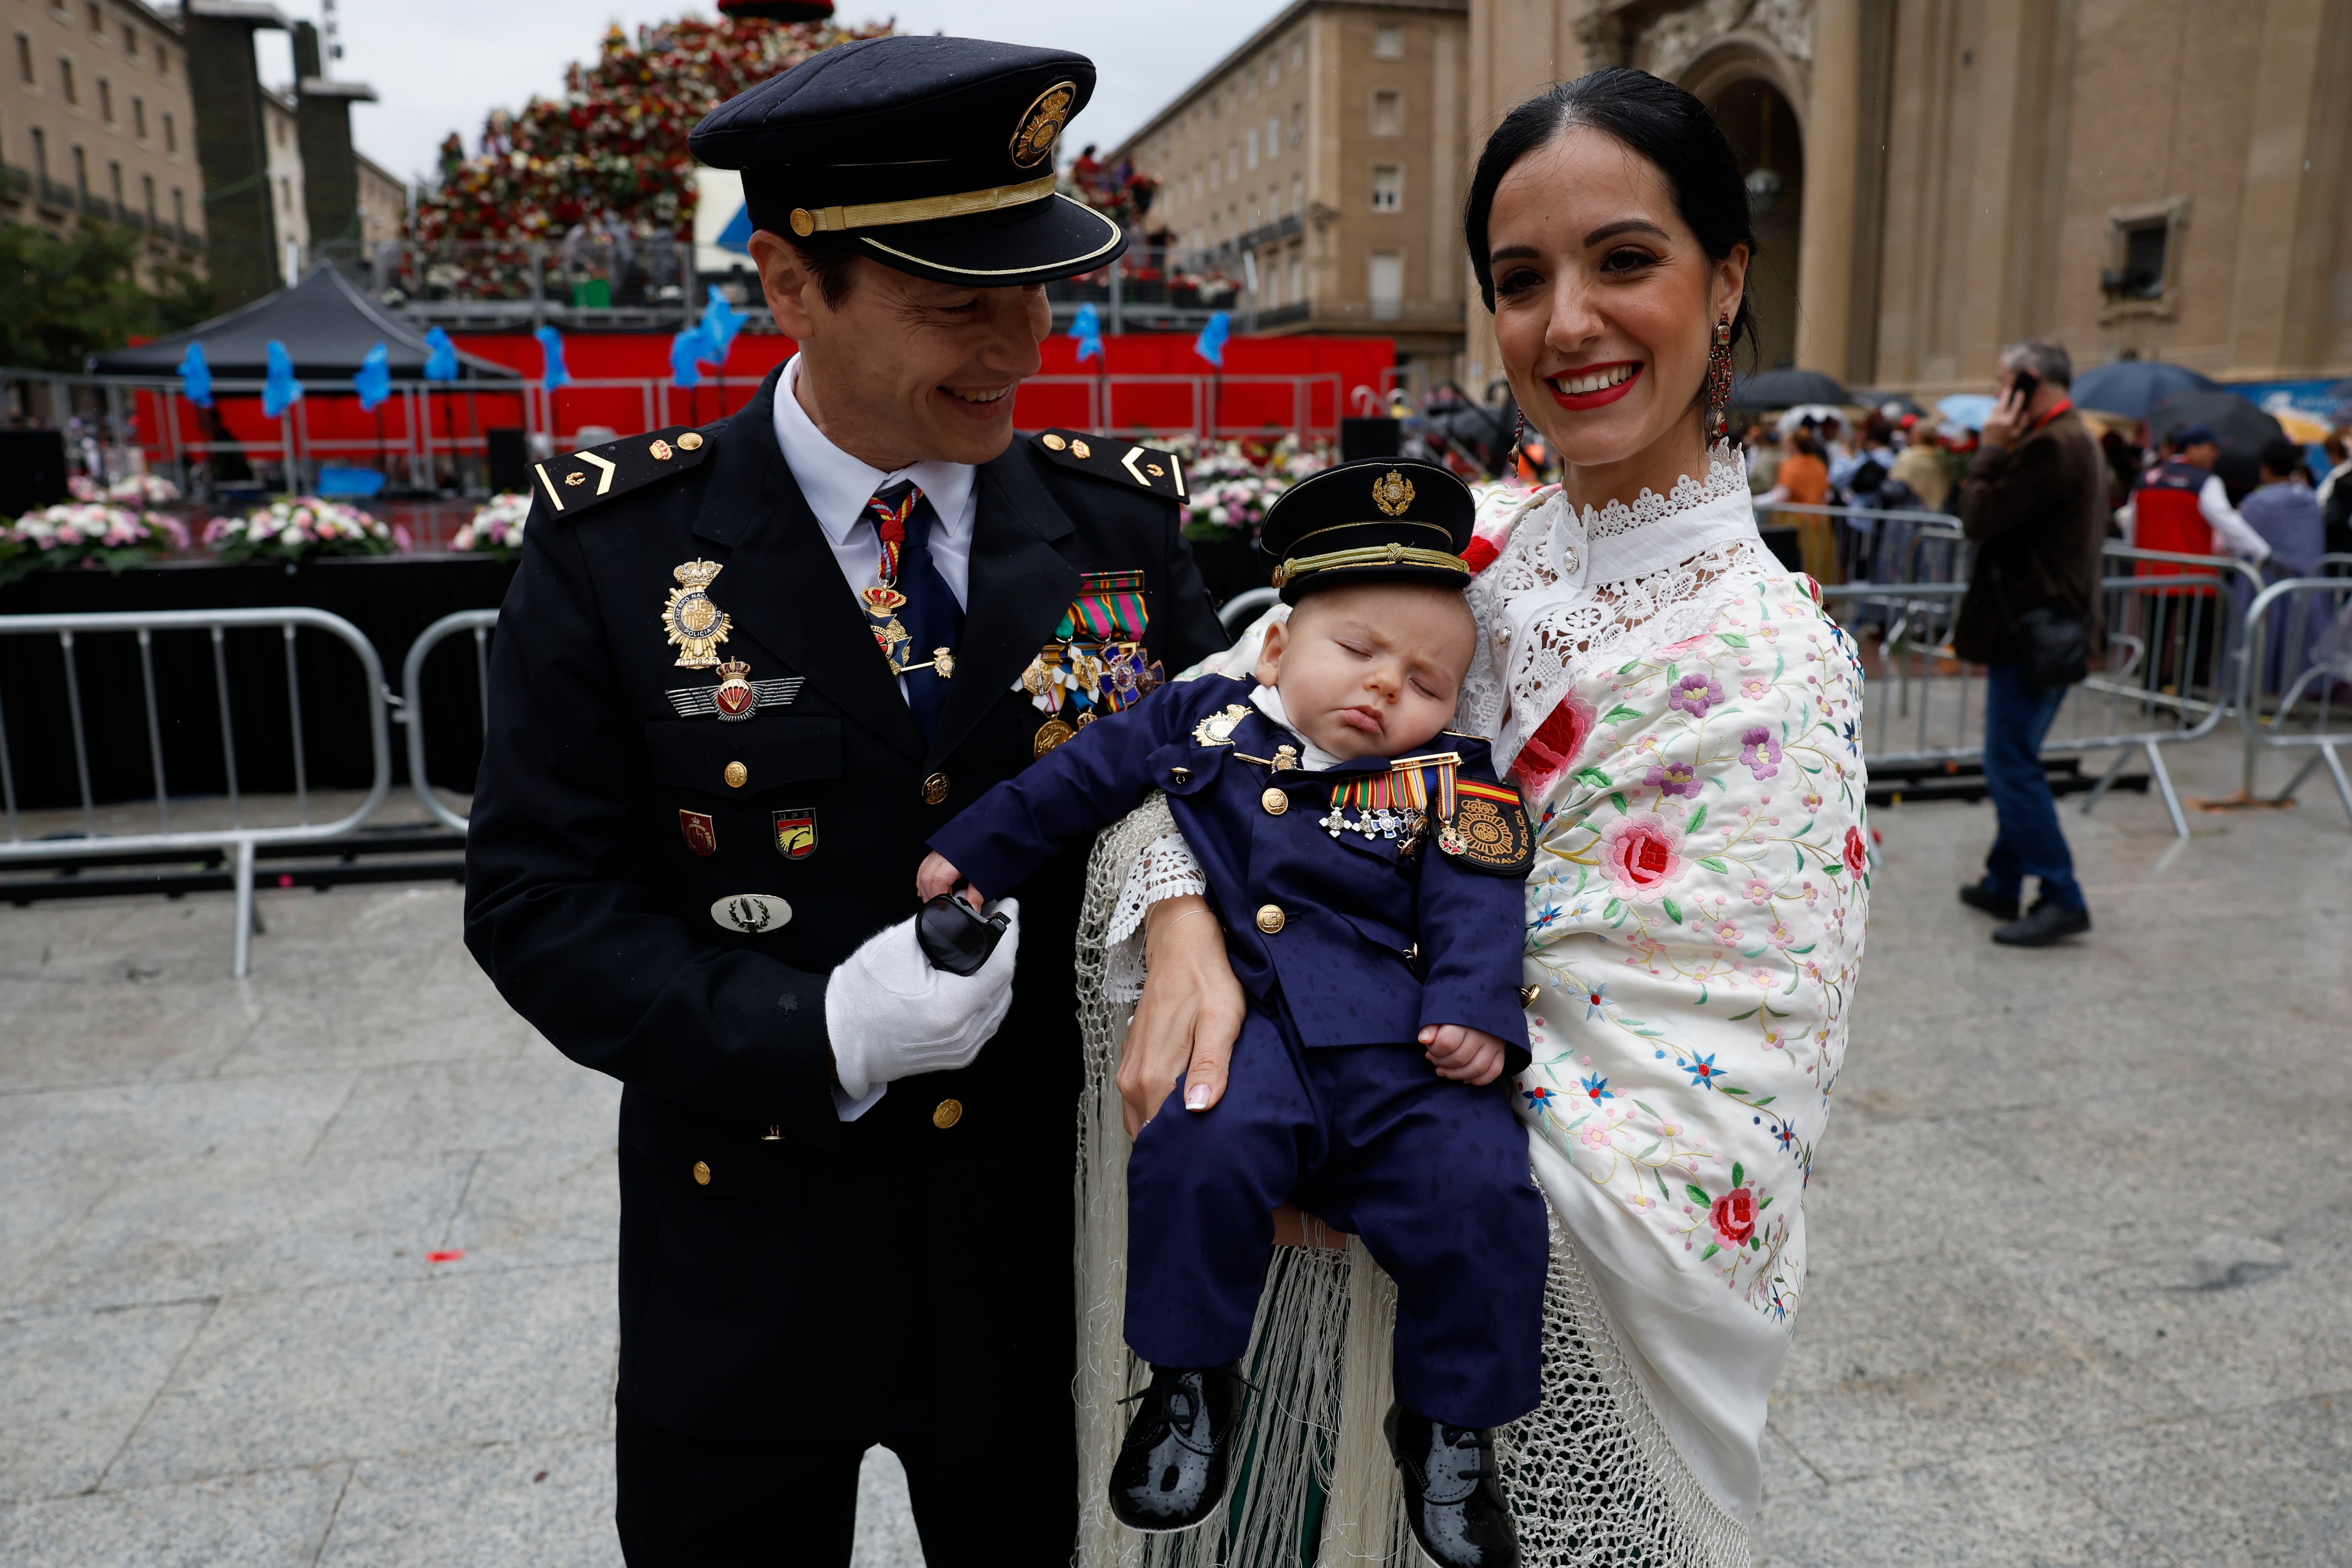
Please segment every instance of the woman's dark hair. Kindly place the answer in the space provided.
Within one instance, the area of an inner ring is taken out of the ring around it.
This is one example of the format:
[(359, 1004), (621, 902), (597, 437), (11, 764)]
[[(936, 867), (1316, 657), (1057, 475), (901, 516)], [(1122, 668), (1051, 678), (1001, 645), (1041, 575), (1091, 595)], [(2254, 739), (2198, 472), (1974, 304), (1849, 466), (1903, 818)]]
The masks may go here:
[[(1749, 250), (1751, 280), (1758, 246), (1750, 217), (1749, 199), (1734, 154), (1718, 123), (1699, 99), (1677, 86), (1642, 70), (1613, 67), (1556, 85), (1511, 110), (1486, 141), (1474, 172), (1465, 210), (1465, 238), (1484, 301), (1491, 312), (1496, 303), (1488, 229), (1495, 195), (1504, 177), (1517, 162), (1572, 129), (1590, 127), (1610, 136), (1655, 165), (1673, 192), (1678, 212), (1711, 261), (1721, 261), (1741, 244)], [(1746, 288), (1733, 328), (1733, 342), (1746, 339), (1752, 353), (1756, 341), (1755, 313)]]

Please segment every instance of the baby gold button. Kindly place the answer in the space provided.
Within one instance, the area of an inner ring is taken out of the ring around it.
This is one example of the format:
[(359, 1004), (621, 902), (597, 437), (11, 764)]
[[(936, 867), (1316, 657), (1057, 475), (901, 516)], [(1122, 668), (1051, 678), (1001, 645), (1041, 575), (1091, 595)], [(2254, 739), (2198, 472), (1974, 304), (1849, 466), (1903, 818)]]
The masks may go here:
[(1288, 810), (1288, 796), (1280, 788), (1269, 787), (1264, 790), (1261, 799), (1262, 807), (1267, 814), (1277, 816), (1284, 814)]
[(694, 1179), (698, 1185), (708, 1186), (711, 1179), (711, 1170), (707, 1163), (698, 1159), (692, 1166), (691, 1172)]
[(741, 789), (748, 781), (749, 774), (747, 767), (740, 761), (730, 761), (723, 770), (723, 779), (730, 788)]
[(941, 1101), (931, 1114), (934, 1126), (943, 1131), (951, 1128), (959, 1123), (963, 1113), (963, 1108), (958, 1100), (950, 1098)]
[(921, 794), (925, 804), (935, 805), (942, 803), (947, 798), (950, 790), (950, 781), (946, 774), (935, 772), (925, 779), (921, 785)]
[(1256, 915), (1255, 922), (1261, 932), (1269, 936), (1279, 933), (1285, 927), (1286, 917), (1280, 905), (1270, 904), (1261, 907)]

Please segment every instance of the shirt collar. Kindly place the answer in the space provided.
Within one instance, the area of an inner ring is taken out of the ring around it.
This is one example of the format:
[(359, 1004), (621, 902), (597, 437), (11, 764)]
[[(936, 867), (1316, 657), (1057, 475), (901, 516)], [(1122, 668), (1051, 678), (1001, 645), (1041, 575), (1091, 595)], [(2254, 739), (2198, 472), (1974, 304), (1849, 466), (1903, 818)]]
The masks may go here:
[(1306, 771), (1320, 772), (1344, 766), (1344, 760), (1325, 750), (1300, 733), (1289, 721), (1278, 690), (1271, 686), (1259, 685), (1253, 691), (1251, 700), (1254, 706), (1274, 723), (1298, 738), (1301, 747), (1301, 766)]
[(866, 517), (866, 502), (886, 485), (910, 478), (930, 501), (940, 529), (950, 536), (961, 533), (966, 527), (976, 472), (972, 465), (929, 460), (887, 473), (874, 468), (835, 444), (812, 421), (794, 393), (800, 358), (797, 352), (786, 365), (774, 402), (775, 435), (785, 460), (825, 536), (836, 549), (847, 544), (856, 525)]

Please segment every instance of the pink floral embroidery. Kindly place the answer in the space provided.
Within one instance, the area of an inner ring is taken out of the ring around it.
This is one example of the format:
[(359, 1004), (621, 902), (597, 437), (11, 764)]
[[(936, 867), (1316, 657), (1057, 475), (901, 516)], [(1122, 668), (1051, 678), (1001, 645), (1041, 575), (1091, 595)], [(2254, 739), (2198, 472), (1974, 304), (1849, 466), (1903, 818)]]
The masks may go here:
[(1645, 787), (1657, 789), (1664, 795), (1693, 799), (1700, 793), (1701, 783), (1694, 765), (1683, 762), (1669, 762), (1661, 766), (1649, 768), (1644, 780)]
[(1527, 743), (1508, 771), (1531, 799), (1548, 792), (1558, 779), (1571, 769), (1593, 727), (1596, 717), (1591, 705), (1572, 695), (1560, 701)]
[(1759, 781), (1777, 775), (1782, 755), (1781, 745), (1768, 727), (1758, 727), (1744, 730), (1741, 737), (1742, 746), (1739, 761), (1749, 768), (1753, 777)]
[(1684, 874), (1687, 865), (1680, 852), (1683, 840), (1681, 831), (1655, 813), (1638, 813), (1619, 818), (1602, 831), (1600, 852), (1604, 873), (1620, 893), (1629, 897), (1646, 899), (1659, 895)]
[(1703, 672), (1694, 672), (1681, 676), (1675, 683), (1668, 700), (1668, 707), (1688, 712), (1692, 716), (1704, 718), (1710, 708), (1722, 703), (1725, 695), (1719, 683)]

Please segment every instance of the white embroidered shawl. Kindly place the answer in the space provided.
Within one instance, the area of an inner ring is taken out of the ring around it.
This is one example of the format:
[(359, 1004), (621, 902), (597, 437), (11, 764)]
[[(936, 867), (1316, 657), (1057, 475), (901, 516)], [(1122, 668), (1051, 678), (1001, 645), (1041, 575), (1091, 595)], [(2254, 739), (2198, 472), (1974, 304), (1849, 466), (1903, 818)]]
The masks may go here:
[[(1538, 860), (1528, 883), (1526, 978), (1542, 988), (1528, 1014), (1536, 1060), (1513, 1090), (1554, 1222), (1542, 1406), (1505, 1432), (1497, 1449), (1530, 1564), (1602, 1560), (1609, 1545), (1660, 1568), (1743, 1563), (1759, 1490), (1765, 1405), (1803, 1287), (1802, 1191), (1843, 1050), (1869, 880), (1858, 732), (1862, 676), (1850, 641), (1758, 540), (1741, 464), (1718, 446), (1706, 479), (1580, 517), (1553, 489), (1489, 493), (1477, 533), (1494, 557), (1469, 592), (1485, 651), (1463, 693), (1456, 727), (1494, 737), (1538, 823)], [(1353, 1240), (1341, 1251), (1277, 1247), (1251, 1355), (1271, 1396), (1255, 1402), (1248, 1437), (1266, 1458), (1243, 1500), (1241, 1540), (1295, 1540), (1320, 1490), (1324, 1560), (1409, 1561), (1379, 1421), (1385, 1409), (1393, 1289)], [(1096, 855), (1078, 954), (1090, 1090), (1080, 1114), (1082, 1562), (1221, 1563), (1234, 1538), (1217, 1527), (1146, 1542), (1109, 1521), (1102, 1494), (1122, 1423), (1115, 1402), (1139, 1376), (1119, 1339), (1127, 1150), (1112, 1075), (1133, 991), (1102, 987), (1113, 953), (1183, 849), (1158, 801), (1106, 835)], [(1263, 622), (1196, 674), (1254, 664)]]

